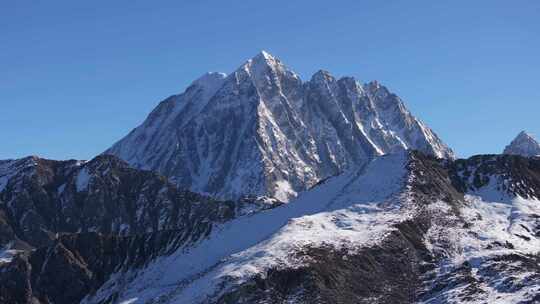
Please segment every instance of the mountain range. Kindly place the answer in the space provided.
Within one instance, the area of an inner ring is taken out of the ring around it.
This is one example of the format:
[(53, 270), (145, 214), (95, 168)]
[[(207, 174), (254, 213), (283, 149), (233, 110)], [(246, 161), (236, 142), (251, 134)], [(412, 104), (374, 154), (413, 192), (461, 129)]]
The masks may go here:
[(59, 161), (36, 157), (0, 161), (0, 303), (21, 304), (91, 304), (262, 303), (540, 303), (540, 144), (524, 131), (499, 154), (457, 159), (452, 150), (427, 126), (409, 112), (401, 99), (376, 81), (364, 84), (350, 77), (336, 78), (321, 70), (305, 82), (278, 59), (263, 51), (229, 74), (208, 73), (192, 83), (183, 93), (166, 98), (153, 110), (145, 121), (105, 152), (88, 161), (71, 160)]

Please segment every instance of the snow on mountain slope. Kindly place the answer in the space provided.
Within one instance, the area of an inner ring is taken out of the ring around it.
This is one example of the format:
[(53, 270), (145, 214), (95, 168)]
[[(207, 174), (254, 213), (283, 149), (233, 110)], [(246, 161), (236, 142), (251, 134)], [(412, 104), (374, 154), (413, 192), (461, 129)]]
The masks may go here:
[(214, 73), (208, 74), (193, 83), (184, 93), (170, 97), (158, 105), (143, 123), (105, 152), (116, 155), (138, 168), (155, 170), (169, 177), (182, 187), (223, 198), (237, 198), (248, 195), (267, 195), (285, 202), (320, 181), (366, 161), (375, 156), (407, 149), (416, 149), (441, 158), (453, 158), (453, 153), (430, 129), (412, 115), (398, 97), (376, 82), (362, 85), (352, 78), (346, 77), (337, 80), (326, 71), (319, 71), (306, 83), (278, 59), (263, 51), (229, 75)]
[(431, 227), (426, 239), (427, 247), (445, 257), (439, 261), (439, 267), (431, 274), (434, 278), (428, 281), (426, 288), (431, 294), (420, 303), (536, 303), (540, 294), (540, 219), (540, 200), (533, 196), (525, 198), (510, 192), (512, 188), (507, 185), (515, 181), (497, 174), (487, 175), (487, 181), (479, 187), (472, 187), (465, 196), (465, 203), (460, 209), (460, 218), (452, 215), (448, 205), (441, 202), (430, 206), (434, 213), (445, 220)]
[(328, 180), (313, 189), (302, 194), (289, 204), (264, 212), (234, 220), (215, 230), (206, 240), (191, 248), (185, 248), (168, 257), (161, 258), (142, 270), (119, 274), (104, 285), (94, 297), (88, 297), (84, 303), (96, 303), (115, 293), (119, 302), (145, 303), (151, 299), (159, 299), (160, 303), (202, 303), (206, 300), (217, 297), (235, 286), (264, 273), (271, 268), (294, 268), (302, 265), (303, 261), (295, 258), (295, 252), (309, 247), (329, 246), (337, 249), (344, 248), (351, 251), (375, 243), (391, 230), (393, 224), (407, 220), (406, 196), (402, 197), (407, 178), (407, 153), (399, 153), (378, 158), (349, 172)]
[(162, 152), (154, 157), (167, 157), (167, 155), (160, 155), (170, 151), (164, 151), (158, 150), (162, 145), (169, 144), (175, 144), (170, 148), (178, 148), (174, 142), (162, 142), (165, 140), (170, 140), (170, 133), (183, 126), (189, 121), (186, 119), (180, 119), (184, 116), (193, 116), (198, 115), (200, 111), (223, 83), (226, 75), (221, 73), (207, 73), (192, 83), (183, 94), (171, 96), (160, 103), (149, 115), (142, 125), (132, 130), (129, 134), (123, 141), (123, 146), (116, 149), (117, 156), (125, 160), (129, 159), (131, 164), (137, 167), (145, 168), (145, 165), (149, 167), (148, 159), (142, 159), (143, 155)]
[(540, 156), (540, 143), (537, 141), (529, 134), (522, 130), (518, 135), (508, 146), (506, 146), (503, 153), (506, 154), (513, 154), (520, 155), (528, 157), (533, 156)]

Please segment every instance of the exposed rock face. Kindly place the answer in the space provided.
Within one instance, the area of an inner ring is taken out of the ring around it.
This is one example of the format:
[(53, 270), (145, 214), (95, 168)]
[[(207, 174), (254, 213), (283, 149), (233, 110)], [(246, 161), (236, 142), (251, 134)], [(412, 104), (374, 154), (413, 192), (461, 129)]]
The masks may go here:
[(88, 162), (72, 161), (54, 161), (34, 157), (1, 162), (0, 178), (9, 177), (0, 191), (0, 198), (4, 203), (0, 204), (0, 238), (2, 246), (13, 239), (13, 234), (20, 240), (36, 247), (47, 245), (56, 238), (58, 233), (95, 232), (123, 235), (137, 234), (165, 230), (191, 230), (195, 239), (210, 231), (212, 222), (221, 222), (234, 217), (243, 204), (230, 202), (221, 202), (187, 191), (178, 189), (165, 178), (155, 173), (133, 169), (124, 162), (113, 156), (103, 155)]
[(211, 73), (194, 82), (184, 93), (170, 97), (158, 105), (141, 125), (105, 152), (119, 157), (138, 168), (155, 170), (169, 177), (182, 187), (223, 198), (237, 198), (247, 195), (267, 195), (286, 202), (300, 191), (309, 188), (321, 180), (367, 161), (373, 157), (406, 149), (416, 149), (441, 158), (453, 158), (453, 153), (433, 132), (406, 109), (401, 99), (376, 82), (363, 85), (351, 77), (336, 79), (323, 70), (316, 73), (310, 81), (304, 82), (280, 61), (263, 51), (229, 75)]
[[(476, 303), (480, 297), (488, 302), (502, 301), (506, 303), (535, 303), (540, 293), (538, 265), (540, 245), (540, 203), (538, 199), (540, 178), (540, 159), (506, 155), (477, 156), (467, 160), (445, 161), (414, 152), (401, 156), (397, 154), (377, 158), (365, 165), (321, 183), (288, 204), (250, 217), (235, 219), (192, 247), (172, 253), (169, 257), (156, 259), (148, 264), (144, 270), (120, 274), (109, 280), (93, 295), (85, 299), (82, 303), (104, 303), (113, 295), (117, 300), (141, 303)], [(130, 282), (121, 286), (117, 282)]]
[(537, 141), (529, 134), (522, 130), (518, 135), (509, 145), (504, 148), (504, 154), (508, 154), (521, 155), (527, 157), (536, 156), (540, 156), (540, 143)]
[(190, 242), (190, 237), (187, 231), (167, 230), (148, 234), (123, 237), (93, 233), (64, 234), (49, 245), (30, 252), (25, 252), (14, 256), (12, 261), (5, 265), (0, 265), (0, 303), (67, 303), (78, 303), (84, 297), (94, 292), (116, 271), (126, 271), (133, 268), (142, 266), (152, 259), (160, 255), (169, 253), (180, 246)]

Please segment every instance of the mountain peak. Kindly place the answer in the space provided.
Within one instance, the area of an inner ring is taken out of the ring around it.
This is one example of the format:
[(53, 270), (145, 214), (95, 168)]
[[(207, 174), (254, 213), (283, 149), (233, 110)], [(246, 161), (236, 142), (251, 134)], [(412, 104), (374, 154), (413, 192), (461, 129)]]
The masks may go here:
[(266, 51), (265, 50), (261, 50), (257, 55), (253, 57), (253, 60), (275, 60), (276, 58), (272, 55)]
[(516, 139), (520, 138), (518, 139), (528, 139), (528, 140), (532, 139), (534, 140), (533, 136), (526, 131), (524, 130), (520, 132), (516, 138)]
[(528, 157), (540, 155), (540, 143), (531, 135), (525, 131), (521, 131), (511, 143), (505, 147), (503, 154), (513, 154), (520, 155)]
[(283, 79), (287, 79), (293, 82), (299, 82), (300, 78), (297, 74), (282, 63), (282, 61), (267, 52), (263, 50), (253, 57), (245, 62), (241, 67), (236, 70), (235, 75), (246, 75), (248, 79), (251, 79), (256, 87), (260, 88), (271, 87), (275, 85), (280, 86)]
[[(433, 132), (408, 112), (397, 96), (389, 93), (383, 86), (373, 83), (373, 91), (367, 92), (352, 78), (337, 80), (328, 71), (320, 70), (307, 83), (274, 56), (262, 50), (223, 80), (224, 74), (207, 74), (195, 82), (203, 86), (196, 86), (177, 96), (178, 102), (165, 104), (159, 108), (141, 125), (106, 152), (118, 156), (137, 168), (150, 169), (169, 177), (181, 187), (227, 199), (235, 199), (245, 196), (268, 196), (286, 201), (324, 179), (367, 161), (373, 156), (413, 149), (440, 157), (452, 157), (452, 152)], [(223, 82), (215, 93), (204, 86), (216, 79), (217, 84)]]
[(247, 63), (243, 65), (248, 67), (255, 66), (271, 66), (282, 65), (281, 61), (277, 58), (264, 50), (262, 50), (257, 54), (246, 62)]

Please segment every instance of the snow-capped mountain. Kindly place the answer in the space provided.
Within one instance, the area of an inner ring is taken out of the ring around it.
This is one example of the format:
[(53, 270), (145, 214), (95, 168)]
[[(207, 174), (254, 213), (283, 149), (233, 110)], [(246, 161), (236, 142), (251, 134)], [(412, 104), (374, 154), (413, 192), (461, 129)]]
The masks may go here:
[(209, 73), (192, 83), (184, 93), (167, 98), (157, 106), (143, 123), (105, 152), (119, 157), (137, 168), (154, 170), (169, 177), (182, 187), (222, 198), (237, 198), (248, 195), (261, 196), (265, 195), (286, 201), (324, 179), (342, 172), (352, 166), (365, 163), (375, 156), (407, 149), (415, 149), (442, 158), (453, 158), (453, 153), (426, 125), (414, 117), (406, 108), (400, 98), (375, 81), (364, 85), (350, 77), (335, 78), (325, 71), (318, 72), (305, 82), (278, 59), (263, 51), (245, 63), (231, 74)]
[(518, 135), (508, 146), (506, 146), (503, 153), (506, 154), (513, 154), (520, 155), (528, 157), (535, 156), (540, 156), (540, 143), (534, 139), (531, 135), (524, 131), (521, 131)]

